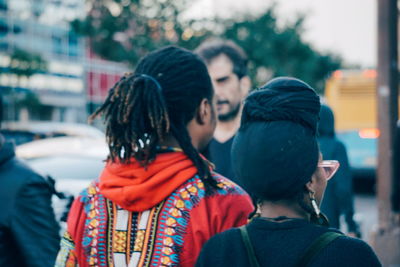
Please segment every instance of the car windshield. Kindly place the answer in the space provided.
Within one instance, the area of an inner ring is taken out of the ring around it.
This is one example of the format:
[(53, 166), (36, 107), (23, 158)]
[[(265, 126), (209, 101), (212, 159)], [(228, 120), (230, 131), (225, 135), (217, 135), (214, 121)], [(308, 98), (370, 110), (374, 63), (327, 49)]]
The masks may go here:
[(57, 180), (64, 179), (70, 179), (91, 180), (97, 178), (102, 170), (105, 164), (103, 160), (99, 158), (92, 157), (72, 156), (54, 156), (50, 157), (45, 157), (30, 159), (26, 162), (36, 171), (43, 175), (49, 175)]
[(51, 134), (35, 133), (27, 131), (22, 131), (6, 130), (8, 129), (0, 131), (0, 132), (5, 138), (8, 141), (12, 141), (17, 145), (18, 145), (45, 138), (52, 137), (62, 136), (66, 136), (65, 134), (61, 134), (53, 133)]

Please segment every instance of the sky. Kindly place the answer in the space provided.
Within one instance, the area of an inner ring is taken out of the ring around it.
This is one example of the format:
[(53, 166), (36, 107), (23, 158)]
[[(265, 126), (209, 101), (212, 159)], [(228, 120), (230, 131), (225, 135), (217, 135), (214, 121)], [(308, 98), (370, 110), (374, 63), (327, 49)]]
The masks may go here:
[(376, 63), (376, 57), (377, 43), (376, 39), (377, 21), (377, 0), (271, 0), (200, 0), (193, 9), (197, 11), (197, 16), (211, 16), (217, 13), (223, 16), (230, 16), (245, 10), (256, 13), (271, 5), (274, 1), (277, 5), (278, 18), (282, 24), (292, 21), (299, 14), (306, 14), (305, 29), (303, 39), (320, 51), (324, 52), (328, 51), (340, 55), (349, 66), (354, 65), (358, 65), (364, 68), (375, 67)]

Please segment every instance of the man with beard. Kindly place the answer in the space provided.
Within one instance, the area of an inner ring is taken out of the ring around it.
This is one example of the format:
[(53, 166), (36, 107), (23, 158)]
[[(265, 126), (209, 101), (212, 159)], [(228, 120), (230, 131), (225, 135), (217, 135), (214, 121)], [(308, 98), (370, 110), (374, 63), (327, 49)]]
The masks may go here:
[(230, 153), (234, 137), (240, 125), (240, 116), (243, 105), (243, 101), (249, 91), (251, 84), (250, 80), (247, 74), (247, 56), (241, 48), (231, 41), (215, 40), (207, 41), (202, 44), (196, 49), (196, 53), (206, 62), (208, 70), (212, 80), (217, 99), (217, 103), (218, 121), (214, 137), (210, 143), (207, 151), (209, 159), (215, 164), (217, 172), (235, 181), (234, 174), (231, 165), (231, 158)]

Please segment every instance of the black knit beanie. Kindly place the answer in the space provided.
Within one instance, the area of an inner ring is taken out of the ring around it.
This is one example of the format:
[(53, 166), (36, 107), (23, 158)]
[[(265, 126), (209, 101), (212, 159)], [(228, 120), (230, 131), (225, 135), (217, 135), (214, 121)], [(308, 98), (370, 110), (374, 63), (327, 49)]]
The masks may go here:
[(290, 199), (303, 189), (305, 184), (309, 181), (317, 166), (319, 153), (316, 137), (317, 126), (319, 117), (320, 105), (319, 97), (309, 85), (297, 79), (286, 77), (280, 77), (272, 80), (262, 87), (249, 95), (245, 101), (240, 129), (235, 138), (232, 149), (232, 159), (234, 170), (239, 181), (246, 191), (260, 199), (273, 200)]

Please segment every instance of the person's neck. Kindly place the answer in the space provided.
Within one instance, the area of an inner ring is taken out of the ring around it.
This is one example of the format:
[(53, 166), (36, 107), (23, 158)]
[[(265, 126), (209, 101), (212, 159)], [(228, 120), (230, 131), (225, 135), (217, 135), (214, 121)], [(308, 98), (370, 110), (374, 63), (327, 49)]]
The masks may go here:
[(160, 146), (171, 147), (177, 148), (181, 148), (177, 140), (171, 135), (167, 135), (162, 141), (159, 142)]
[(283, 217), (290, 218), (309, 219), (309, 214), (305, 211), (298, 205), (296, 204), (289, 204), (284, 201), (280, 201), (276, 202), (263, 202), (260, 207), (260, 213), (261, 217), (268, 218), (274, 218)]
[(218, 121), (214, 135), (214, 140), (215, 138), (218, 142), (223, 143), (227, 141), (235, 135), (238, 130), (240, 126), (240, 115), (239, 113), (236, 117), (231, 120), (227, 121)]
[[(177, 140), (172, 134), (167, 134), (169, 135), (165, 136), (163, 140), (159, 142), (159, 144), (160, 146), (178, 148), (182, 149), (182, 148)], [(199, 139), (192, 135), (191, 138), (192, 143), (193, 147), (197, 150), (200, 148)]]

